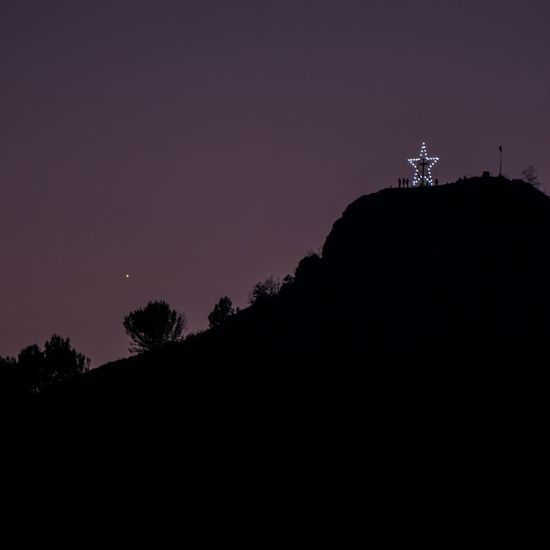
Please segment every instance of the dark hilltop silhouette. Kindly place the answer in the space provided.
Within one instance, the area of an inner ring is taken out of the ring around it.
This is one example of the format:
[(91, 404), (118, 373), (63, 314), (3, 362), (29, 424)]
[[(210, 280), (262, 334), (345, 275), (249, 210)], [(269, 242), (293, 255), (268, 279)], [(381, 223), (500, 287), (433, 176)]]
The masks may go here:
[(382, 472), (445, 479), (467, 472), (533, 470), (548, 463), (548, 338), (550, 334), (550, 306), (547, 287), (549, 279), (550, 199), (529, 184), (486, 175), (436, 187), (386, 189), (353, 201), (333, 226), (320, 255), (310, 254), (299, 263), (293, 278), (286, 278), (278, 293), (232, 315), (208, 331), (156, 350), (105, 365), (30, 398), (12, 409), (8, 458), (17, 470), (62, 480), (192, 484), (217, 475), (242, 480), (308, 476), (319, 480), (342, 479), (380, 481)]

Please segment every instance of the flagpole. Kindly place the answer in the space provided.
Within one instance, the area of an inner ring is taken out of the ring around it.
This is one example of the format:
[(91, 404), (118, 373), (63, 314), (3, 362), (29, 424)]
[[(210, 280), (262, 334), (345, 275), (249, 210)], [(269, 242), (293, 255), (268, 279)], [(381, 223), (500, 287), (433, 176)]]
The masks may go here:
[(499, 155), (500, 159), (499, 168), (499, 177), (502, 177), (502, 146), (499, 146)]

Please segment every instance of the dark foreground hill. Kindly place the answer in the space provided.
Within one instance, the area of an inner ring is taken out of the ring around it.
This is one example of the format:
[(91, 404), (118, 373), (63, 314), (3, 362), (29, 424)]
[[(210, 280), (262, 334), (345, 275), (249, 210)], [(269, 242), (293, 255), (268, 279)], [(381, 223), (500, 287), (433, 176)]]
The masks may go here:
[(9, 452), (18, 469), (62, 480), (94, 480), (191, 484), (215, 476), (262, 480), (275, 477), (310, 476), (325, 480), (346, 477), (374, 482), (384, 473), (436, 471), (448, 477), (463, 471), (505, 471), (542, 466), (550, 457), (546, 441), (549, 426), (548, 341), (550, 330), (549, 284), (550, 199), (528, 184), (497, 178), (474, 178), (441, 187), (385, 190), (358, 199), (347, 208), (326, 239), (322, 255), (305, 258), (297, 268), (295, 279), (269, 302), (245, 309), (223, 326), (161, 351), (109, 364), (35, 399), (17, 411)]

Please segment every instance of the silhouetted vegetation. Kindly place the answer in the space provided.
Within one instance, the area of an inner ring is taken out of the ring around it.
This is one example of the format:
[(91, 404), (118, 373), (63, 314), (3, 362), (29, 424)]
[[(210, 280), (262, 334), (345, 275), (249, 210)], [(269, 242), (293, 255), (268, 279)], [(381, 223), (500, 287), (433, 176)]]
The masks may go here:
[(44, 388), (69, 379), (89, 371), (90, 360), (82, 354), (76, 351), (72, 346), (69, 338), (65, 339), (58, 335), (53, 335), (49, 340), (45, 342), (43, 351), (37, 344), (22, 349), (18, 355), (17, 360), (13, 358), (0, 358), (0, 377), (4, 393), (9, 392), (15, 395), (41, 392)]
[(522, 171), (522, 176), (525, 181), (530, 184), (537, 188), (540, 186), (540, 182), (538, 180), (538, 176), (536, 168), (532, 165), (529, 165), (526, 169)]
[(11, 357), (0, 357), (0, 399), (3, 400), (11, 399), (16, 395), (20, 393), (17, 382), (18, 380), (17, 373), (17, 362), (15, 358)]
[(249, 304), (263, 303), (274, 297), (280, 292), (282, 285), (280, 279), (270, 276), (265, 280), (256, 284), (253, 288), (249, 296)]
[(216, 327), (221, 325), (225, 323), (231, 316), (235, 314), (237, 310), (233, 306), (232, 301), (228, 296), (224, 296), (216, 303), (212, 312), (208, 315), (209, 325), (210, 328)]
[(180, 341), (187, 326), (187, 319), (185, 315), (170, 308), (169, 304), (164, 301), (151, 301), (144, 307), (136, 310), (128, 314), (124, 319), (124, 327), (132, 342), (129, 351), (132, 353), (139, 353), (159, 349), (167, 344)]

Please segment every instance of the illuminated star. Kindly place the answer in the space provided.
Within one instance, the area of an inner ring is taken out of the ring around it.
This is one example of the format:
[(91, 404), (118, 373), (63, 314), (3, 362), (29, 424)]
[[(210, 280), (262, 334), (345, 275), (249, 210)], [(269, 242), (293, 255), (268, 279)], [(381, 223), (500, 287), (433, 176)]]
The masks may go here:
[(413, 180), (413, 186), (432, 186), (433, 182), (431, 170), (440, 159), (437, 157), (428, 157), (427, 152), (426, 144), (422, 143), (419, 158), (408, 159), (408, 162), (415, 168), (415, 172)]

